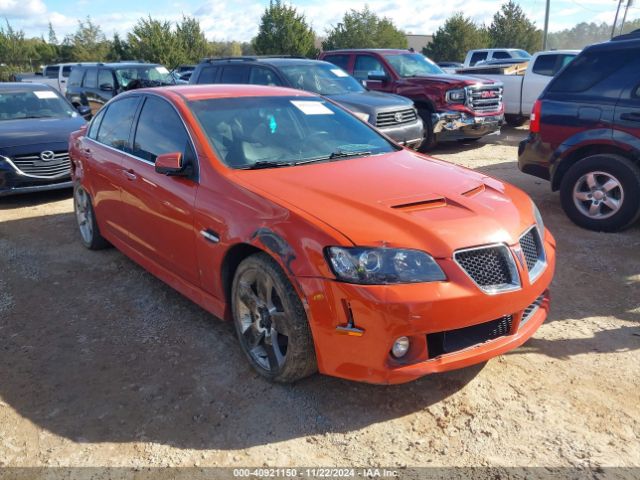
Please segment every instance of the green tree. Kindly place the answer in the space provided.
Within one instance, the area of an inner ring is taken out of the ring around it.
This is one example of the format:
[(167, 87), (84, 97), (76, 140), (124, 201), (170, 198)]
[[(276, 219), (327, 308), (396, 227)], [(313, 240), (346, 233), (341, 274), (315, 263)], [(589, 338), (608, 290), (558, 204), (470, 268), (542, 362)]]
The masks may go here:
[(118, 33), (116, 32), (113, 37), (108, 55), (108, 60), (113, 61), (132, 60), (133, 58), (129, 44), (125, 40), (121, 39)]
[(110, 44), (107, 40), (99, 25), (93, 23), (88, 15), (84, 21), (78, 21), (78, 28), (76, 32), (66, 37), (64, 43), (72, 48), (70, 50), (71, 60), (80, 62), (89, 61), (102, 61), (106, 60), (110, 49)]
[(405, 34), (395, 26), (391, 20), (385, 17), (380, 18), (366, 6), (362, 11), (352, 9), (344, 15), (343, 20), (327, 32), (327, 38), (322, 44), (324, 50), (330, 50), (342, 48), (407, 48), (407, 40)]
[(12, 66), (16, 66), (23, 67), (31, 64), (33, 53), (25, 41), (25, 36), (23, 31), (14, 29), (6, 18), (5, 20), (6, 26), (4, 27), (0, 26), (0, 59), (2, 59), (2, 63)]
[(309, 56), (315, 56), (316, 52), (315, 43), (315, 33), (306, 21), (304, 15), (298, 13), (294, 7), (284, 4), (279, 0), (270, 0), (270, 4), (265, 10), (261, 18), (258, 35), (253, 40), (253, 45), (257, 54), (279, 54)]
[(198, 20), (192, 17), (183, 16), (182, 21), (177, 24), (175, 35), (180, 48), (184, 54), (184, 58), (187, 63), (197, 63), (207, 55), (208, 47), (208, 43)]
[(51, 22), (49, 22), (48, 25), (48, 43), (52, 45), (58, 45), (58, 39), (54, 30)]
[(462, 13), (456, 13), (446, 20), (445, 24), (438, 29), (433, 36), (432, 42), (423, 49), (422, 53), (429, 57), (435, 61), (454, 61), (463, 62), (468, 50), (482, 48), (487, 48), (489, 44), (489, 40), (487, 32), (484, 27), (476, 25), (469, 17), (465, 17)]
[(169, 21), (162, 21), (153, 19), (149, 16), (148, 18), (140, 18), (132, 30), (128, 35), (128, 42), (132, 53), (136, 59), (160, 63), (171, 69), (180, 64), (185, 62), (185, 55)]
[(527, 18), (521, 7), (511, 0), (507, 3), (502, 5), (501, 9), (494, 15), (493, 20), (488, 29), (490, 41), (490, 46), (494, 48), (518, 48), (526, 50), (530, 52), (534, 52), (540, 49), (542, 45), (542, 32), (535, 25), (532, 21)]

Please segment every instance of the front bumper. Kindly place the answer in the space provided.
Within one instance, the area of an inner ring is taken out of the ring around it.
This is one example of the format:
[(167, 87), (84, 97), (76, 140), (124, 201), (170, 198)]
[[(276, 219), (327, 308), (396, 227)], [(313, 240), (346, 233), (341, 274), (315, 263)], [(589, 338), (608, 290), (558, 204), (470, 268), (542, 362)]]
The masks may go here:
[(24, 193), (29, 193), (69, 188), (73, 186), (70, 175), (51, 179), (40, 179), (21, 174), (15, 170), (8, 164), (3, 164), (0, 159), (0, 197)]
[(379, 128), (379, 130), (399, 144), (414, 148), (416, 148), (422, 143), (424, 135), (424, 127), (421, 119), (417, 117), (417, 120), (411, 123), (397, 125), (389, 127)]
[[(527, 272), (519, 265), (522, 286), (519, 290), (493, 295), (484, 294), (451, 259), (438, 259), (448, 278), (446, 282), (377, 286), (354, 285), (327, 279), (313, 278), (297, 278), (307, 300), (309, 317), (314, 339), (319, 369), (322, 373), (358, 381), (381, 384), (404, 383), (428, 374), (460, 368), (479, 363), (517, 347), (531, 337), (547, 317), (549, 306), (548, 290), (555, 268), (555, 240), (547, 231), (544, 243), (547, 259), (547, 267), (533, 283), (529, 283)], [(472, 327), (506, 317), (512, 318), (508, 332), (496, 338), (485, 340), (448, 353), (429, 352), (430, 341), (443, 332), (466, 331)], [(393, 343), (400, 336), (409, 336), (411, 344), (408, 354), (399, 361), (389, 354)], [(525, 313), (534, 303), (537, 307), (525, 317)]]
[(438, 140), (453, 140), (471, 138), (479, 138), (486, 135), (499, 132), (501, 127), (504, 122), (504, 117), (503, 113), (486, 116), (474, 116), (463, 112), (455, 111), (445, 111), (432, 114), (432, 123), (434, 133), (438, 136)]

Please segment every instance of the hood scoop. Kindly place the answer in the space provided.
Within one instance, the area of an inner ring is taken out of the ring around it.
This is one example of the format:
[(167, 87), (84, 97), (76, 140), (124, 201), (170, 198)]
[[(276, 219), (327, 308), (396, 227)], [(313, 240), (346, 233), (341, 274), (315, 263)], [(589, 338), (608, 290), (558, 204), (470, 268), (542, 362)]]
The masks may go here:
[(485, 184), (482, 183), (476, 187), (462, 193), (461, 195), (465, 196), (466, 197), (473, 197), (485, 191)]
[(392, 205), (391, 208), (398, 210), (406, 211), (411, 212), (421, 210), (431, 209), (443, 207), (447, 206), (447, 200), (443, 197), (432, 199), (417, 201), (395, 205)]

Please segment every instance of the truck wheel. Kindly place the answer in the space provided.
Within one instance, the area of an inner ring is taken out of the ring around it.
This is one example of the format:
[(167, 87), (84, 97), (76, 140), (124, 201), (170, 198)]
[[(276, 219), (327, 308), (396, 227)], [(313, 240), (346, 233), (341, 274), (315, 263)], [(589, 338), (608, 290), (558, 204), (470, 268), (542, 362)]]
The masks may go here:
[(528, 118), (518, 115), (505, 115), (505, 120), (510, 126), (515, 127), (519, 127), (523, 125), (527, 122)]
[(314, 345), (304, 307), (297, 293), (280, 267), (270, 256), (264, 253), (260, 253), (250, 256), (241, 262), (234, 276), (232, 288), (232, 310), (234, 323), (241, 346), (253, 367), (258, 373), (269, 380), (284, 383), (291, 383), (313, 374), (317, 369)]
[(633, 224), (640, 216), (640, 168), (625, 157), (614, 154), (599, 154), (584, 158), (573, 165), (563, 177), (560, 188), (561, 203), (566, 214), (577, 225), (590, 230), (609, 232), (619, 231)]
[(427, 109), (419, 109), (418, 112), (423, 121), (424, 127), (424, 137), (422, 142), (417, 150), (423, 153), (428, 151), (434, 148), (437, 144), (437, 140), (436, 135), (433, 131), (432, 116), (431, 118), (432, 112)]
[(111, 245), (100, 233), (92, 205), (90, 196), (83, 187), (77, 184), (74, 188), (74, 210), (82, 242), (85, 247), (91, 250), (97, 250), (106, 248)]

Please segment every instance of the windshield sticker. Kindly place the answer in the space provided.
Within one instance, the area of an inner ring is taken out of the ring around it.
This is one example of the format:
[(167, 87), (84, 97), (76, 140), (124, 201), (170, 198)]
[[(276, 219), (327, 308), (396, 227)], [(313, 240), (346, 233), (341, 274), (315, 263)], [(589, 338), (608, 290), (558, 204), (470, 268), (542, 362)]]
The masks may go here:
[(292, 104), (306, 115), (333, 115), (333, 112), (322, 103), (313, 101), (298, 101), (290, 100)]
[(340, 77), (348, 77), (348, 74), (344, 71), (341, 69), (331, 69), (331, 71), (335, 76)]
[(34, 94), (37, 98), (42, 99), (56, 99), (57, 97), (56, 93), (48, 90), (46, 91), (33, 91)]
[(160, 66), (156, 67), (156, 69), (159, 73), (163, 74), (167, 74), (170, 72), (163, 66)]
[(274, 116), (270, 114), (269, 119), (269, 126), (271, 134), (273, 134), (276, 132), (277, 128), (277, 123)]

